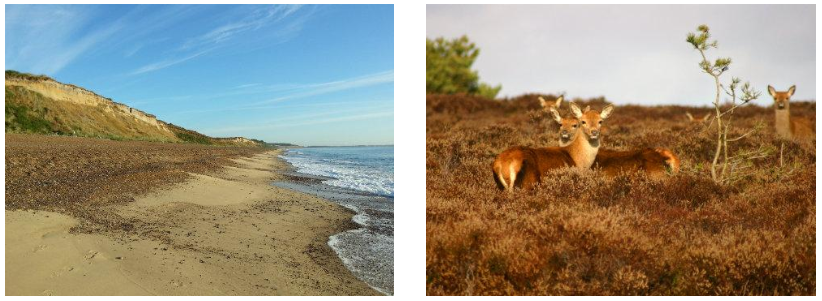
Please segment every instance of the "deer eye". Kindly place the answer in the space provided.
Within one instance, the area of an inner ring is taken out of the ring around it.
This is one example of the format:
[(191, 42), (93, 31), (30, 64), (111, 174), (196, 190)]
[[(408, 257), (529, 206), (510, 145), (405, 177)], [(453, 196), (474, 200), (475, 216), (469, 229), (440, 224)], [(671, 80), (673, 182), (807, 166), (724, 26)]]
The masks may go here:
[(573, 128), (577, 128), (578, 126), (579, 125), (575, 124), (574, 123)]
[(580, 122), (584, 125), (585, 123), (586, 125), (586, 121), (585, 121)]
[(601, 120), (597, 123), (602, 124), (603, 121)]

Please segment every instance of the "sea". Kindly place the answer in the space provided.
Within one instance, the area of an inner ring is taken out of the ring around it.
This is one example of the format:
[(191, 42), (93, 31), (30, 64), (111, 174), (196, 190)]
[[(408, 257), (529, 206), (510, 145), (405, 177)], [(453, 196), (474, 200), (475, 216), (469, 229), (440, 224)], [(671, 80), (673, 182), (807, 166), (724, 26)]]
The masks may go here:
[(356, 146), (354, 147), (317, 147), (295, 148), (287, 150), (281, 157), (292, 165), (296, 171), (290, 175), (304, 180), (275, 182), (274, 185), (317, 195), (339, 204), (355, 212), (353, 221), (361, 227), (330, 236), (328, 243), (352, 273), (376, 290), (388, 295), (393, 295), (394, 213), (394, 146)]

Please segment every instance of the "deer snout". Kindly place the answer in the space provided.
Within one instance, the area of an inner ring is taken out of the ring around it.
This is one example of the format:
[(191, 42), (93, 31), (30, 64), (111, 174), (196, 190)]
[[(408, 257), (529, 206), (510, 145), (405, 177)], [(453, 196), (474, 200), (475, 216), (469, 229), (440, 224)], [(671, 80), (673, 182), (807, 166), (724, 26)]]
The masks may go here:
[(594, 138), (598, 137), (599, 133), (600, 135), (600, 130), (598, 129), (594, 129), (592, 130), (591, 131), (591, 137)]

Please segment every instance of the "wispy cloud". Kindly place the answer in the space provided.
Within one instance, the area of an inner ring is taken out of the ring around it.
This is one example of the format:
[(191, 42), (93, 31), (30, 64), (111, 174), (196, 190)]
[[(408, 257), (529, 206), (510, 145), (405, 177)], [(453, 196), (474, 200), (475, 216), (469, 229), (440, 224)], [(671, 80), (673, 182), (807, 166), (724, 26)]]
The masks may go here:
[(104, 27), (94, 30), (89, 30), (84, 27), (89, 21), (96, 17), (95, 10), (83, 10), (72, 6), (16, 5), (6, 5), (6, 32), (18, 37), (10, 41), (7, 36), (6, 55), (7, 68), (22, 68), (29, 72), (44, 73), (52, 75), (58, 72), (82, 55), (90, 52), (103, 42), (108, 40), (116, 33), (123, 28), (122, 20), (117, 20)]
[(238, 22), (234, 22), (222, 25), (202, 35), (189, 40), (180, 48), (187, 49), (200, 46), (220, 43), (228, 40), (233, 36), (248, 31), (257, 30), (266, 25), (278, 22), (288, 17), (300, 9), (302, 5), (275, 5), (264, 7), (251, 12), (248, 16)]
[(393, 82), (394, 70), (380, 72), (336, 81), (318, 83), (298, 84), (275, 84), (271, 85), (253, 84), (247, 84), (234, 87), (233, 90), (238, 90), (221, 93), (211, 93), (204, 95), (186, 95), (163, 97), (153, 100), (164, 100), (179, 101), (194, 100), (201, 101), (209, 99), (223, 98), (240, 95), (248, 94), (271, 93), (277, 93), (281, 94), (280, 96), (251, 104), (246, 106), (233, 106), (226, 108), (202, 109), (180, 111), (176, 114), (199, 113), (230, 111), (263, 110), (281, 108), (281, 106), (271, 104), (279, 103), (284, 101), (320, 95), (352, 89), (389, 83)]
[(303, 85), (296, 88), (297, 92), (262, 101), (250, 105), (249, 108), (253, 108), (263, 104), (268, 104), (297, 98), (301, 98), (357, 88), (371, 86), (388, 83), (393, 83), (394, 79), (394, 70), (381, 72), (352, 78), (343, 80), (314, 84)]
[[(368, 100), (366, 101), (343, 101), (321, 102), (302, 103), (292, 104), (275, 104), (267, 106), (255, 107), (254, 110), (284, 110), (297, 108), (318, 107), (350, 106), (356, 105), (359, 106), (364, 106), (373, 107), (387, 102), (392, 103), (394, 102), (390, 100)], [(230, 107), (228, 108), (224, 108), (201, 110), (196, 110), (178, 111), (168, 115), (174, 116), (178, 116), (196, 113), (228, 112), (235, 111), (242, 111), (251, 110), (251, 108), (242, 108)]]
[[(204, 34), (189, 39), (174, 52), (187, 54), (180, 58), (167, 59), (146, 65), (130, 73), (130, 75), (137, 75), (162, 69), (173, 66), (198, 57), (224, 46), (230, 45), (229, 41), (234, 37), (243, 33), (252, 31), (256, 31), (262, 28), (279, 23), (299, 10), (302, 5), (269, 5), (255, 9), (240, 21), (220, 25)], [(291, 32), (295, 30), (293, 24), (289, 24), (273, 31)], [(296, 20), (294, 24), (302, 23), (302, 20)]]
[(323, 119), (317, 119), (295, 123), (289, 123), (276, 125), (268, 128), (278, 128), (311, 125), (333, 123), (347, 121), (366, 120), (379, 118), (384, 117), (389, 117), (393, 116), (394, 112), (392, 111), (381, 111), (383, 112), (378, 112), (355, 115), (346, 116)]
[(207, 48), (206, 50), (201, 51), (181, 58), (169, 59), (154, 63), (143, 66), (130, 73), (131, 75), (135, 75), (144, 73), (158, 70), (182, 63), (200, 56), (212, 50)]
[(50, 58), (35, 66), (35, 69), (43, 69), (48, 74), (53, 74), (58, 72), (81, 55), (87, 52), (101, 42), (105, 40), (117, 32), (122, 27), (118, 25), (93, 32), (74, 43), (63, 45), (65, 50), (55, 54)]
[[(211, 134), (215, 134), (236, 133), (252, 131), (267, 130), (280, 128), (331, 123), (347, 121), (364, 120), (384, 117), (393, 116), (393, 110), (384, 110), (385, 107), (371, 107), (370, 110), (383, 108), (383, 110), (372, 112), (365, 112), (361, 109), (345, 110), (289, 117), (285, 118), (281, 118), (274, 122), (250, 126), (232, 127), (208, 130), (203, 131)], [(361, 112), (359, 114), (340, 116), (342, 113)], [(319, 117), (333, 116), (326, 118)]]
[(259, 84), (261, 83), (251, 83), (249, 84), (245, 84), (236, 86), (234, 89), (240, 89), (252, 87), (261, 85)]

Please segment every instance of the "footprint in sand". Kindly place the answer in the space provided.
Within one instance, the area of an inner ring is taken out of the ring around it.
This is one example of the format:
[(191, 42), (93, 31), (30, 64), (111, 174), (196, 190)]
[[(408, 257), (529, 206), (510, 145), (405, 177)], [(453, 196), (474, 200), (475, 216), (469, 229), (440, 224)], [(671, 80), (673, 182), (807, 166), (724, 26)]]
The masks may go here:
[(86, 253), (85, 258), (86, 260), (90, 260), (96, 257), (99, 252), (92, 250), (90, 250)]
[(33, 253), (36, 253), (44, 250), (48, 248), (48, 245), (46, 245), (42, 244), (38, 246), (33, 250)]
[(50, 274), (50, 278), (52, 279), (61, 277), (62, 276), (68, 272), (71, 272), (75, 270), (75, 267), (71, 266), (65, 266), (59, 270), (55, 271)]

